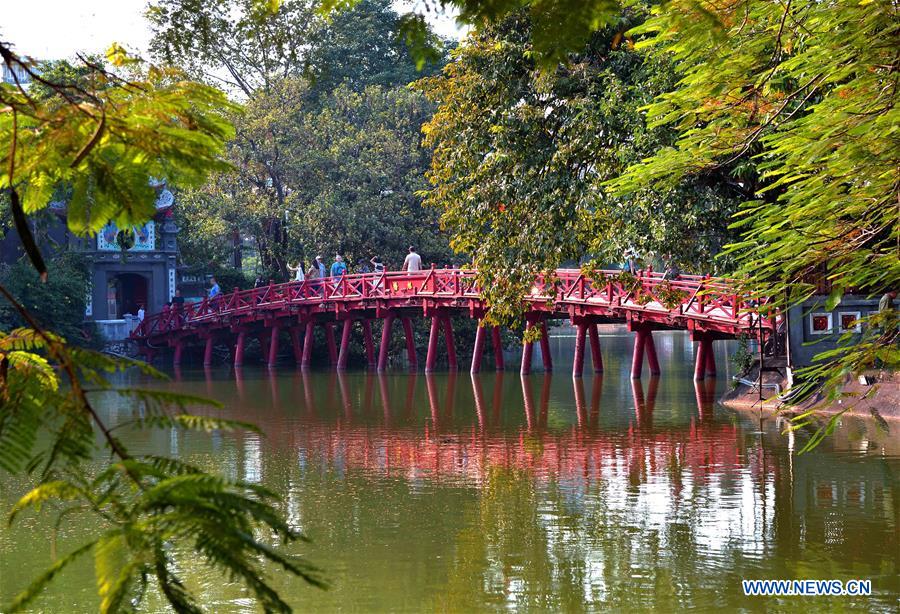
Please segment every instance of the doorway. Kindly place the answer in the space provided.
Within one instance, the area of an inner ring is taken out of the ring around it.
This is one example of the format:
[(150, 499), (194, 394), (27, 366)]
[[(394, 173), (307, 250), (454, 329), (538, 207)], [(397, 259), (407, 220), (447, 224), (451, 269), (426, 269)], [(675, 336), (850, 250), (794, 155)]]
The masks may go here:
[(126, 314), (137, 315), (139, 307), (143, 306), (146, 310), (148, 306), (148, 282), (146, 277), (140, 274), (132, 273), (122, 273), (115, 276), (114, 280), (115, 296), (115, 305), (111, 304), (109, 318), (114, 319), (120, 319)]

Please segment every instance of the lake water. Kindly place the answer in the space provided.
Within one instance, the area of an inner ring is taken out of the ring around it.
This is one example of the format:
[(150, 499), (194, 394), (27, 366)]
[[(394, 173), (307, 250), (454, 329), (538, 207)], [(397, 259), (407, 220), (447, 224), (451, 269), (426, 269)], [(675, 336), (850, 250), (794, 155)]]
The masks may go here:
[[(283, 513), (313, 541), (292, 548), (320, 566), (333, 587), (323, 592), (273, 570), (273, 583), (298, 611), (669, 611), (682, 610), (814, 611), (831, 610), (899, 611), (900, 605), (900, 445), (894, 424), (890, 436), (874, 423), (846, 420), (836, 435), (810, 454), (794, 455), (807, 436), (781, 436), (782, 424), (718, 407), (712, 400), (726, 388), (728, 376), (725, 344), (718, 344), (719, 379), (696, 386), (691, 379), (691, 345), (685, 335), (673, 333), (656, 338), (663, 372), (659, 379), (629, 380), (630, 335), (603, 336), (606, 373), (572, 382), (572, 339), (553, 339), (556, 374), (520, 378), (518, 374), (385, 374), (244, 370), (238, 378), (230, 368), (181, 372), (166, 388), (213, 397), (225, 405), (216, 415), (258, 423), (266, 436), (245, 433), (206, 434), (175, 431), (122, 432), (133, 453), (169, 454), (234, 477), (264, 484), (284, 495)], [(0, 532), (0, 598), (4, 603), (51, 561), (47, 519), (31, 516)], [(872, 597), (744, 597), (741, 579), (871, 579)], [(63, 574), (34, 608), (44, 612), (83, 612), (97, 609), (92, 568), (89, 560)], [(182, 572), (210, 612), (255, 612), (240, 587), (189, 563)], [(119, 398), (108, 398), (102, 412), (112, 425), (132, 420), (133, 408)], [(92, 526), (73, 525), (64, 530), (59, 550), (71, 549)], [(9, 480), (0, 484), (3, 508), (25, 485)], [(147, 611), (166, 611), (158, 596), (151, 594)]]

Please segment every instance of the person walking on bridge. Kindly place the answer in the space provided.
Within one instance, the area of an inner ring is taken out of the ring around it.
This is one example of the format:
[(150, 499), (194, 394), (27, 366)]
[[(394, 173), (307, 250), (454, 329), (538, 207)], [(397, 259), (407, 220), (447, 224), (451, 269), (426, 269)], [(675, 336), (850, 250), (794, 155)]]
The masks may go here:
[(422, 263), (421, 256), (416, 251), (414, 246), (409, 246), (409, 252), (405, 258), (402, 270), (409, 272), (414, 272), (422, 270)]
[(382, 276), (385, 271), (385, 267), (379, 256), (374, 256), (370, 261), (373, 267), (373, 271), (376, 277), (376, 278), (372, 283), (373, 290), (379, 290), (383, 285), (383, 281)]
[(216, 296), (220, 295), (221, 291), (216, 279), (214, 275), (210, 279), (210, 283), (211, 285), (208, 296), (210, 300), (214, 299)]
[(315, 258), (314, 265), (318, 272), (318, 277), (323, 280), (327, 275), (327, 269), (322, 260), (322, 256), (320, 255)]
[(292, 267), (288, 263), (287, 268), (289, 272), (294, 273), (294, 281), (301, 282), (305, 281), (305, 274), (304, 270), (303, 261), (299, 260), (297, 263), (296, 267)]
[(347, 273), (347, 266), (343, 259), (341, 255), (336, 255), (334, 263), (331, 265), (331, 269), (330, 271), (331, 277), (341, 277)]
[(324, 286), (325, 269), (324, 265), (321, 261), (321, 256), (317, 256), (307, 271), (306, 277), (309, 281), (309, 285), (313, 292), (321, 295), (323, 299), (325, 297)]
[(663, 277), (663, 280), (667, 280), (671, 281), (676, 280), (681, 276), (681, 272), (674, 259), (671, 253), (670, 253), (665, 256), (665, 269)]

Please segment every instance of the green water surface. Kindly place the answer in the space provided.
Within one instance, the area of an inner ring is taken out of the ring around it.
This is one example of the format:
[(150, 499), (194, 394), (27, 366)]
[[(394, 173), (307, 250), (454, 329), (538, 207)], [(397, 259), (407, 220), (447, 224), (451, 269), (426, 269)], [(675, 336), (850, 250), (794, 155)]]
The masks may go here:
[[(718, 347), (719, 379), (696, 386), (691, 380), (691, 344), (683, 333), (657, 335), (663, 376), (634, 383), (629, 376), (630, 336), (603, 336), (605, 373), (573, 381), (571, 374), (572, 339), (554, 338), (555, 373), (521, 378), (516, 372), (450, 375), (346, 373), (215, 369), (182, 371), (166, 388), (216, 398), (225, 406), (215, 415), (257, 423), (266, 434), (121, 430), (133, 453), (168, 454), (233, 477), (264, 484), (283, 495), (282, 512), (313, 541), (289, 548), (321, 566), (332, 587), (323, 592), (272, 569), (272, 582), (299, 612), (648, 611), (811, 611), (834, 610), (897, 611), (900, 607), (900, 436), (871, 422), (845, 420), (838, 433), (810, 455), (795, 456), (806, 435), (782, 436), (783, 423), (717, 407), (712, 400), (728, 386), (726, 347)], [(49, 518), (32, 515), (0, 530), (0, 598), (5, 604), (51, 561)], [(741, 579), (871, 579), (872, 597), (744, 597)], [(90, 558), (62, 574), (33, 608), (42, 612), (91, 612), (97, 606)], [(187, 558), (182, 573), (210, 612), (254, 612), (254, 605), (240, 587)], [(131, 421), (139, 407), (112, 395), (101, 403), (104, 416), (113, 426)], [(88, 517), (64, 527), (57, 547), (64, 553), (97, 527)], [(0, 502), (5, 510), (27, 484), (6, 478), (0, 485)], [(167, 611), (158, 594), (149, 595), (145, 611)], [(124, 383), (148, 385), (134, 376)]]

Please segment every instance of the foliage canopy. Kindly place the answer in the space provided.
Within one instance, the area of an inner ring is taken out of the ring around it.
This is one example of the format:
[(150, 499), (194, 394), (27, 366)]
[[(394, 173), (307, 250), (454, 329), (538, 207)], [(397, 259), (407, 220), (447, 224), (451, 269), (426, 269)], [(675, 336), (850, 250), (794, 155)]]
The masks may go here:
[(727, 176), (691, 177), (664, 188), (649, 186), (630, 196), (611, 196), (604, 183), (674, 141), (675, 133), (670, 128), (647, 129), (640, 109), (674, 85), (674, 74), (666, 59), (652, 59), (632, 49), (621, 33), (640, 21), (642, 15), (628, 12), (616, 25), (595, 34), (587, 46), (553, 71), (543, 71), (531, 53), (532, 22), (523, 12), (470, 35), (441, 75), (422, 80), (418, 85), (439, 107), (425, 127), (426, 143), (435, 148), (429, 175), (434, 188), (427, 192), (426, 203), (440, 209), (443, 227), (450, 231), (454, 248), (468, 255), (478, 267), (492, 307), (491, 316), (507, 323), (519, 314), (519, 297), (532, 285), (535, 275), (569, 262), (622, 263), (627, 250), (658, 258), (670, 251), (683, 266), (709, 272), (709, 263), (731, 236), (727, 227), (739, 201), (740, 189)]
[[(479, 48), (484, 26), (524, 8), (535, 22), (527, 42), (529, 54), (549, 76), (559, 74), (558, 59), (576, 67), (585, 34), (604, 23), (634, 42), (650, 62), (669, 62), (675, 72), (674, 82), (646, 105), (648, 135), (667, 128), (676, 136), (671, 142), (659, 142), (646, 160), (626, 160), (627, 168), (610, 174), (600, 186), (612, 199), (640, 199), (645, 190), (676, 189), (687, 181), (729, 183), (743, 203), (732, 228), (738, 235), (725, 252), (736, 262), (732, 272), (783, 308), (812, 295), (823, 278), (830, 286), (832, 307), (847, 290), (876, 295), (900, 285), (900, 146), (896, 101), (900, 87), (898, 32), (900, 21), (894, 1), (839, 2), (742, 0), (726, 3), (680, 0), (651, 4), (652, 16), (646, 22), (622, 28), (617, 19), (648, 4), (641, 2), (583, 1), (549, 38), (543, 34), (555, 11), (540, 2), (506, 1), (479, 3), (452, 0), (445, 3), (460, 8), (463, 21), (479, 24), (468, 51), (460, 59), (503, 50)], [(884, 320), (889, 314), (869, 317), (862, 340), (847, 338), (845, 347), (820, 357), (820, 363), (804, 373), (807, 393), (824, 380), (832, 394), (846, 376), (879, 362), (892, 369), (900, 364), (896, 327)], [(534, 233), (533, 249), (538, 259), (558, 258), (577, 236), (576, 208), (569, 205)], [(449, 173), (432, 172), (437, 195), (470, 172), (448, 167)], [(544, 192), (524, 192), (504, 207), (540, 207)], [(478, 79), (451, 65), (447, 77), (478, 91)], [(471, 147), (461, 143), (441, 156), (450, 161), (482, 145), (478, 141)], [(515, 249), (519, 236), (498, 237), (498, 249)], [(615, 55), (614, 36), (600, 59), (611, 64)], [(472, 158), (486, 168), (504, 160)], [(498, 199), (486, 199), (474, 208), (497, 207)], [(527, 132), (530, 139), (542, 138), (541, 127)], [(614, 227), (608, 220), (602, 220), (601, 235)], [(456, 238), (461, 249), (473, 247), (463, 239)], [(436, 116), (451, 114), (446, 106)]]
[[(294, 42), (306, 50), (286, 75), (274, 77), (249, 92), (244, 113), (235, 119), (237, 134), (227, 147), (231, 170), (214, 174), (204, 187), (182, 193), (180, 211), (183, 242), (182, 256), (188, 264), (207, 265), (229, 261), (235, 236), (251, 238), (259, 254), (261, 279), (286, 279), (288, 267), (303, 259), (307, 266), (317, 254), (329, 258), (338, 250), (351, 259), (351, 265), (368, 262), (375, 254), (387, 259), (405, 254), (408, 244), (417, 243), (426, 257), (438, 262), (449, 260), (450, 251), (436, 224), (436, 212), (422, 208), (420, 191), (430, 152), (421, 143), (420, 128), (433, 110), (422, 94), (405, 87), (414, 78), (434, 72), (441, 66), (427, 63), (420, 74), (401, 39), (402, 23), (388, 0), (365, 0), (327, 19), (315, 16), (303, 38)], [(161, 42), (174, 25), (157, 22), (156, 36)], [(292, 3), (283, 3), (275, 20), (290, 19)], [(190, 40), (202, 40), (203, 34), (198, 32)], [(277, 46), (265, 52), (277, 56)], [(181, 54), (173, 59), (190, 63)]]
[[(96, 395), (114, 393), (129, 396), (140, 409), (133, 426), (209, 430), (248, 429), (249, 425), (187, 414), (184, 408), (207, 403), (201, 399), (154, 390), (116, 389), (109, 375), (133, 367), (156, 378), (164, 376), (143, 363), (117, 359), (71, 345), (61, 336), (44, 328), (3, 284), (0, 293), (23, 326), (0, 332), (0, 471), (27, 475), (35, 486), (14, 505), (8, 520), (13, 523), (25, 510), (48, 508), (55, 514), (57, 528), (79, 513), (93, 516), (100, 534), (58, 559), (4, 609), (24, 610), (63, 568), (90, 552), (93, 556), (101, 611), (110, 612), (139, 606), (152, 580), (176, 612), (202, 611), (178, 575), (188, 548), (206, 564), (241, 582), (267, 611), (290, 611), (289, 607), (268, 584), (260, 563), (266, 559), (318, 586), (323, 584), (313, 567), (303, 559), (282, 554), (268, 541), (273, 537), (283, 543), (303, 538), (277, 514), (274, 494), (253, 484), (223, 479), (170, 458), (132, 455), (94, 409)], [(82, 59), (72, 79), (40, 74), (0, 42), (0, 56), (8, 67), (26, 70), (38, 85), (33, 94), (19, 85), (0, 84), (0, 178), (17, 231), (36, 270), (46, 279), (47, 271), (25, 215), (43, 210), (56, 190), (68, 191), (67, 226), (77, 234), (92, 234), (112, 219), (121, 225), (141, 223), (155, 212), (151, 181), (162, 176), (186, 186), (201, 184), (209, 172), (224, 169), (224, 142), (234, 134), (226, 115), (238, 111), (217, 89), (184, 80), (180, 72), (141, 65), (116, 45), (107, 54), (119, 74), (92, 60)], [(15, 289), (29, 302), (41, 293), (32, 280)], [(99, 452), (105, 452), (106, 460), (97, 462)]]

